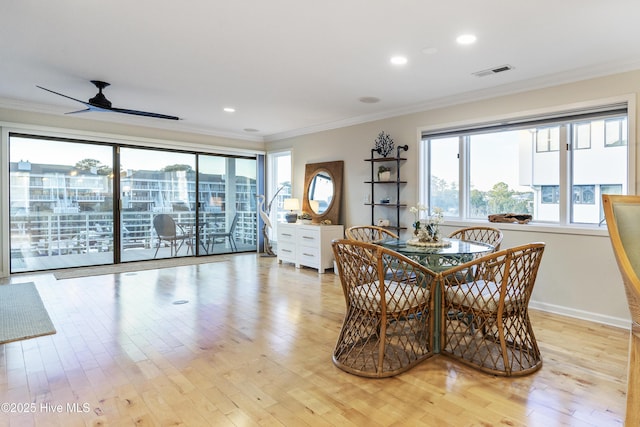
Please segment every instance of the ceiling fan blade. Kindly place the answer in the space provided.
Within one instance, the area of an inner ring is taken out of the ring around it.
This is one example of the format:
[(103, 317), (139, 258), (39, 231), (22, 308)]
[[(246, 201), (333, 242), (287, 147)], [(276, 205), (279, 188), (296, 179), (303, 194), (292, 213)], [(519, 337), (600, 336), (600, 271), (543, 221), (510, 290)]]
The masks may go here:
[(127, 114), (143, 116), (163, 119), (174, 120), (180, 120), (180, 118), (175, 116), (168, 115), (143, 111), (126, 109), (118, 108), (112, 108), (107, 110), (111, 111)]
[(109, 83), (98, 81), (90, 81), (99, 89), (99, 93), (93, 98), (88, 101), (90, 102), (83, 101), (38, 85), (36, 87), (57, 95), (70, 99), (85, 105), (87, 109), (70, 112), (65, 114), (72, 114), (91, 111), (106, 112), (113, 112), (141, 116), (172, 120), (180, 120), (179, 117), (168, 115), (143, 111), (111, 107), (111, 104), (102, 93), (102, 89), (110, 85)]
[(80, 113), (89, 112), (93, 110), (89, 108), (86, 109), (78, 110), (64, 113), (67, 114), (76, 114)]
[(38, 85), (36, 85), (36, 87), (57, 95), (79, 102), (89, 107), (90, 105), (88, 102), (77, 99), (66, 95), (46, 88)]

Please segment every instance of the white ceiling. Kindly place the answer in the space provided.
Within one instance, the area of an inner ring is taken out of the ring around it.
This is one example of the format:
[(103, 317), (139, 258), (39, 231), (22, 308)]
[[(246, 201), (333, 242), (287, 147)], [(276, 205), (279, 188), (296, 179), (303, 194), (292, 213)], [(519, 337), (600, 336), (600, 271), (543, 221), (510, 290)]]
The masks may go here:
[[(427, 109), (432, 107), (612, 73), (640, 68), (640, 0), (460, 0), (456, 1), (412, 0), (188, 0), (106, 0), (3, 0), (0, 9), (0, 107), (5, 107), (58, 114), (82, 109), (83, 105), (36, 88), (37, 84), (85, 101), (98, 92), (88, 80), (101, 80), (112, 83), (104, 92), (114, 106), (179, 116), (179, 122), (110, 113), (89, 112), (76, 116), (253, 140), (269, 140)], [(471, 73), (507, 64), (515, 69), (481, 78)], [(454, 38), (463, 33), (475, 33), (478, 42), (470, 46), (457, 45)], [(404, 54), (409, 62), (401, 67), (390, 65), (390, 56)], [(371, 104), (358, 101), (363, 97), (378, 97), (380, 102)], [(222, 111), (228, 105), (236, 108), (235, 114)]]

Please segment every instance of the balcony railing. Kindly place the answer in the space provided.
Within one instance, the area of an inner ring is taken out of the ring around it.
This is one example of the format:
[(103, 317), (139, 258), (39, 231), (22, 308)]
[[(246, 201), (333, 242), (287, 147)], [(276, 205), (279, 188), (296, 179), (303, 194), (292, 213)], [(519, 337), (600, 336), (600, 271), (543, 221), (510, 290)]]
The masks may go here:
[[(24, 257), (58, 255), (113, 251), (113, 215), (104, 213), (82, 212), (78, 213), (34, 213), (27, 215), (14, 215), (11, 219), (11, 246), (12, 252), (20, 251)], [(157, 237), (153, 227), (153, 219), (156, 214), (149, 212), (122, 212), (122, 232), (121, 243), (122, 249), (153, 248), (157, 243)], [(226, 213), (200, 212), (198, 236), (200, 242), (207, 242), (210, 233), (228, 230), (232, 217), (227, 221)], [(255, 212), (244, 212), (240, 211), (235, 238), (240, 244), (253, 246), (257, 244), (256, 238), (257, 221)], [(191, 224), (190, 232), (195, 233), (195, 212), (172, 212), (171, 215), (178, 224)]]

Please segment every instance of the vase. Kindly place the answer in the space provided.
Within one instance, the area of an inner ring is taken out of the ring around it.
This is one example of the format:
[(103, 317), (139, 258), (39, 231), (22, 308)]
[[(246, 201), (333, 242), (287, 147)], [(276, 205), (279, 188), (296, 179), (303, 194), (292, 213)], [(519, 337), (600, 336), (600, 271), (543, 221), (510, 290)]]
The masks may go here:
[(390, 181), (391, 177), (391, 172), (389, 171), (385, 171), (383, 172), (379, 172), (378, 177), (380, 182), (381, 181)]

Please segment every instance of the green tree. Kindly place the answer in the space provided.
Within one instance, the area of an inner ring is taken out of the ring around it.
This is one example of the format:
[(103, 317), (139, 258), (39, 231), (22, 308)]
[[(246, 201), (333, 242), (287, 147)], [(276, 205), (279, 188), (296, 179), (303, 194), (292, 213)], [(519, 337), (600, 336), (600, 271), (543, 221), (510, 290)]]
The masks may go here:
[(488, 205), (488, 213), (530, 213), (530, 205), (531, 195), (530, 193), (518, 192), (509, 188), (508, 183), (500, 182), (494, 185), (491, 190), (488, 191), (486, 196)]
[(172, 165), (169, 165), (163, 168), (162, 171), (165, 172), (183, 171), (192, 172), (193, 168), (189, 165), (181, 164), (176, 164)]
[(99, 161), (95, 159), (86, 158), (76, 163), (75, 167), (80, 170), (84, 171), (88, 171), (100, 175), (110, 175), (112, 172), (112, 168), (108, 166), (103, 164)]
[(470, 193), (470, 197), (471, 217), (479, 217), (483, 216), (488, 215), (488, 204), (486, 196), (486, 193), (476, 189), (472, 189)]
[(457, 211), (458, 207), (458, 189), (455, 182), (448, 183), (443, 179), (433, 176), (431, 178), (431, 209), (437, 207), (442, 208), (444, 212)]

